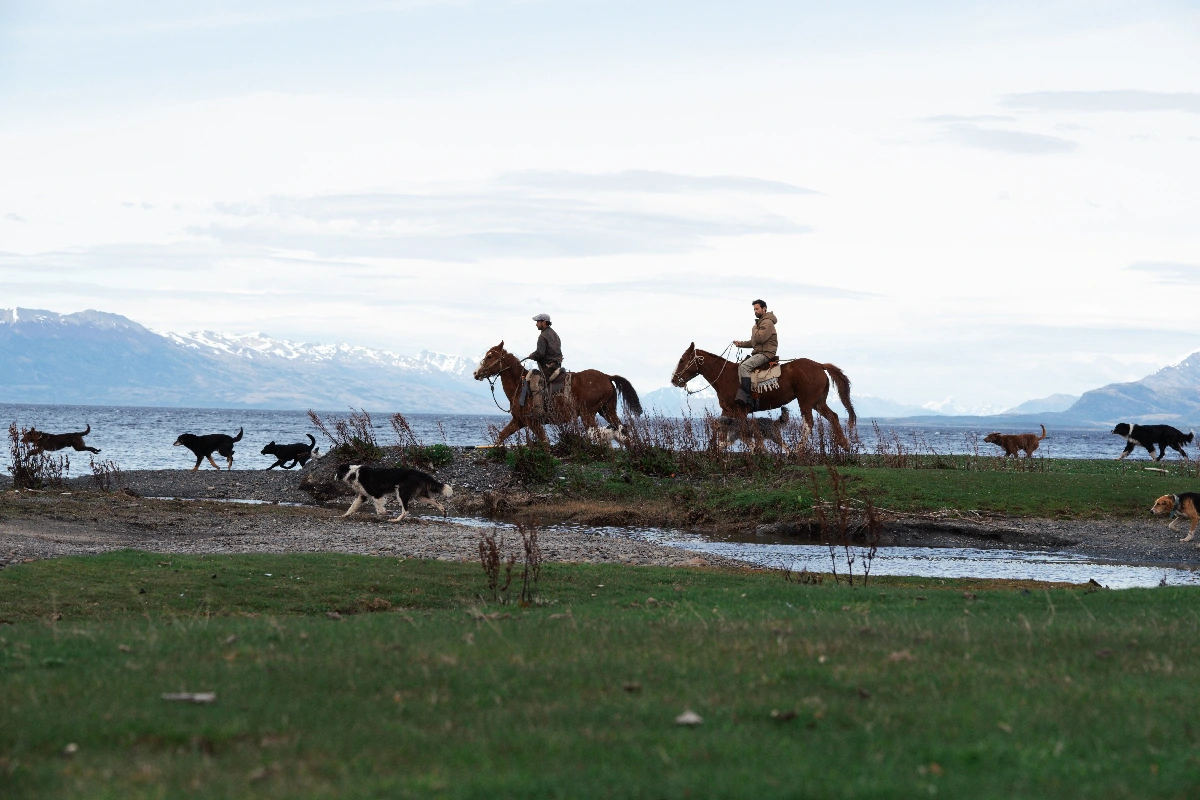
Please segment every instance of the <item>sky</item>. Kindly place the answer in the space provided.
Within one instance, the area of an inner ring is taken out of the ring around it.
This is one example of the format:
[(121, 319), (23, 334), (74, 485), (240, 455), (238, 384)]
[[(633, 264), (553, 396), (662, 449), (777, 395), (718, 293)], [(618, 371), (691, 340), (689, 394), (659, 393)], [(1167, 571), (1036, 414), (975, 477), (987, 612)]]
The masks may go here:
[(282, 339), (480, 356), (501, 339), (521, 356), (535, 347), (534, 313), (551, 313), (569, 366), (622, 374), (646, 390), (663, 387), (688, 343), (716, 352), (750, 334), (752, 299), (763, 298), (777, 315), (781, 355), (836, 363), (852, 378), (855, 392), (945, 411), (992, 412), (1035, 398), (1139, 378), (1200, 349), (1200, 5), (1182, 2), (666, 2), (607, 0), (254, 2), (0, 2), (0, 306), (117, 312), (159, 331), (262, 332)]

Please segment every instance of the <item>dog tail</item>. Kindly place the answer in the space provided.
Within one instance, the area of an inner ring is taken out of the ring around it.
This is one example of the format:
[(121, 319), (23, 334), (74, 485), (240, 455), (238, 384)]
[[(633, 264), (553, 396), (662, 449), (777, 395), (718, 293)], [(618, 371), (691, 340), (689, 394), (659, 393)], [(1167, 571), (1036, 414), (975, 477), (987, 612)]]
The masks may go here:
[(233, 437), (232, 442), (238, 442), (242, 439), (243, 435), (243, 430), (245, 429), (240, 428), (238, 433), (236, 437)]
[(778, 421), (780, 425), (786, 425), (788, 422), (790, 417), (788, 409), (786, 405), (781, 408), (781, 413), (780, 417)]
[(1038, 439), (1039, 442), (1047, 438), (1047, 432), (1043, 423), (1041, 426), (1041, 435)]
[(642, 414), (643, 410), (637, 393), (632, 384), (626, 379), (618, 375), (613, 375), (610, 379), (615, 386), (628, 411), (637, 416)]
[(310, 434), (305, 434), (310, 440), (310, 452), (313, 451), (316, 445), (316, 441), (314, 437)]
[(83, 436), (87, 436), (86, 435), (90, 434), (90, 423), (87, 423), (86, 430), (79, 435)]
[(820, 365), (829, 375), (836, 387), (839, 399), (842, 404), (848, 412), (848, 426), (853, 428), (856, 424), (856, 413), (853, 407), (850, 395), (851, 383), (849, 379), (842, 370), (833, 364), (828, 363)]

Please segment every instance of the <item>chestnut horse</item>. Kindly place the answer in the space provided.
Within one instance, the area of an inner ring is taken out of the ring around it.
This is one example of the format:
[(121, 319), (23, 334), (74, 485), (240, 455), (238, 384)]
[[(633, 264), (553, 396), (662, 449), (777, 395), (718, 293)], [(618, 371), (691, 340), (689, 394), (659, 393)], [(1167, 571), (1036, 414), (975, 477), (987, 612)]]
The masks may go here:
[(474, 372), (475, 380), (482, 380), (499, 376), (505, 396), (509, 401), (512, 420), (501, 430), (496, 445), (524, 427), (529, 427), (541, 439), (546, 439), (543, 424), (563, 424), (581, 416), (584, 427), (597, 428), (596, 415), (600, 413), (618, 433), (622, 428), (617, 412), (618, 393), (627, 410), (638, 416), (642, 413), (640, 400), (633, 386), (625, 378), (591, 369), (571, 373), (570, 396), (560, 395), (551, 398), (544, 415), (522, 407), (517, 402), (525, 370), (514, 355), (505, 350), (502, 342), (489, 349)]
[[(845, 448), (849, 446), (836, 414), (826, 403), (831, 381), (837, 387), (838, 397), (848, 412), (848, 427), (853, 428), (857, 422), (850, 396), (850, 381), (840, 368), (830, 363), (822, 364), (806, 358), (799, 358), (783, 364), (778, 388), (755, 395), (759, 402), (759, 410), (776, 409), (797, 399), (804, 421), (806, 439), (811, 431), (814, 422), (812, 413), (814, 408), (828, 421), (833, 430), (836, 442)], [(734, 402), (739, 386), (736, 363), (709, 352), (696, 349), (694, 342), (682, 354), (670, 382), (677, 387), (684, 388), (691, 379), (701, 375), (716, 392), (723, 416), (742, 418), (747, 416), (749, 408)]]

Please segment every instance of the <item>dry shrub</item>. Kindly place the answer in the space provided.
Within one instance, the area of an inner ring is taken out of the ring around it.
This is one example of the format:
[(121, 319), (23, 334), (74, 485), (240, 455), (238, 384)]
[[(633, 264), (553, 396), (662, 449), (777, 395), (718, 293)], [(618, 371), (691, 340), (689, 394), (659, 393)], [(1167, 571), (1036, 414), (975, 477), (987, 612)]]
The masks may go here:
[(352, 407), (347, 417), (335, 417), (324, 421), (313, 409), (307, 412), (313, 424), (331, 443), (330, 453), (334, 455), (336, 460), (348, 460), (354, 463), (376, 463), (384, 458), (384, 452), (378, 442), (370, 415), (365, 409), (354, 410)]
[(13, 421), (8, 428), (8, 438), (10, 462), (9, 471), (13, 479), (13, 488), (19, 490), (40, 490), (48, 487), (61, 488), (69, 474), (70, 464), (68, 455), (51, 455), (46, 453), (30, 454), (33, 446), (23, 441), (29, 429), (20, 427)]
[(93, 457), (89, 457), (89, 465), (91, 470), (93, 483), (99, 490), (108, 493), (118, 491), (124, 487), (124, 474), (115, 461), (109, 460), (97, 460)]

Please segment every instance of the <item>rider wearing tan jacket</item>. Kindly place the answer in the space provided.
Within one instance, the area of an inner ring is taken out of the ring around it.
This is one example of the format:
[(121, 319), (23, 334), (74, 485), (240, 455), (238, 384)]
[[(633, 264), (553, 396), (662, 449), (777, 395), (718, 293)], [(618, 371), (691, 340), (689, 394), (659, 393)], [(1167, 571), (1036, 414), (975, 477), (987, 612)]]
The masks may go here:
[(778, 338), (775, 326), (777, 318), (774, 313), (768, 311), (765, 301), (758, 299), (752, 303), (756, 320), (752, 328), (750, 340), (733, 340), (734, 345), (741, 348), (752, 348), (751, 355), (738, 364), (738, 372), (740, 387), (735, 402), (739, 404), (749, 406), (752, 411), (757, 409), (757, 400), (751, 397), (751, 373), (767, 364), (776, 356), (778, 348)]

